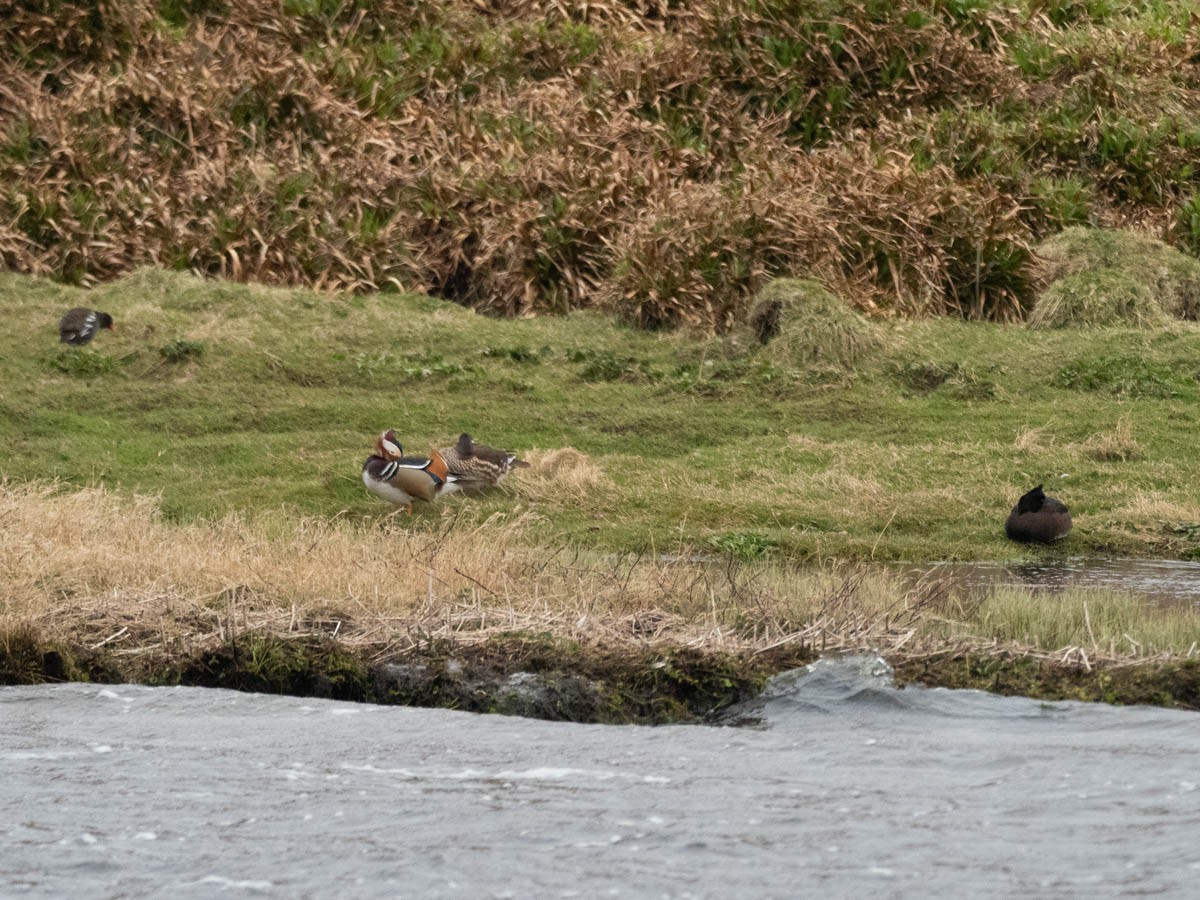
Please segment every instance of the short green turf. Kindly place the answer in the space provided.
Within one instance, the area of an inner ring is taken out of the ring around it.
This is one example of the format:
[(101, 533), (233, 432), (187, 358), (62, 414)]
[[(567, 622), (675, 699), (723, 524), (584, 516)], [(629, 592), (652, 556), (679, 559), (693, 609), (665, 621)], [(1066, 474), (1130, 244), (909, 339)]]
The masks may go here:
[[(182, 522), (234, 513), (274, 522), (307, 515), (374, 521), (390, 510), (365, 492), (358, 473), (377, 433), (391, 426), (415, 454), (452, 443), (464, 429), (481, 441), (523, 452), (574, 446), (610, 478), (612, 487), (586, 494), (522, 496), (518, 471), (507, 489), (444, 500), (441, 509), (418, 508), (410, 528), (440, 528), (446, 507), (477, 520), (499, 512), (533, 511), (535, 539), (604, 551), (737, 552), (783, 559), (1003, 559), (1060, 555), (1200, 556), (1200, 327), (1182, 322), (1152, 329), (1036, 329), (947, 319), (873, 323), (882, 340), (851, 369), (781, 360), (727, 340), (639, 330), (593, 313), (519, 320), (490, 319), (453, 304), (411, 294), (329, 295), (198, 280), (183, 274), (144, 270), (91, 292), (18, 275), (0, 275), (0, 475), (14, 480), (58, 480), (66, 487), (102, 484), (124, 492), (159, 495), (165, 516)], [(1065, 542), (1043, 549), (1012, 544), (1003, 537), (1003, 519), (1020, 494), (1040, 482), (1071, 506), (1076, 530)], [(81, 349), (58, 345), (57, 317), (74, 304), (110, 311), (118, 326)], [(1099, 451), (1113, 439), (1130, 452)]]

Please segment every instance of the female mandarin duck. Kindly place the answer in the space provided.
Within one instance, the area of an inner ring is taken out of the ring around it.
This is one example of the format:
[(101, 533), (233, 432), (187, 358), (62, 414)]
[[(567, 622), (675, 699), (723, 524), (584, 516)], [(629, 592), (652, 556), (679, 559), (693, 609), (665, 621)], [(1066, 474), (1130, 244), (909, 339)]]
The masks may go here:
[(1041, 484), (1021, 497), (1006, 521), (1005, 530), (1008, 537), (1013, 540), (1023, 542), (1049, 543), (1067, 536), (1072, 528), (1072, 518), (1066, 505), (1054, 498), (1045, 495)]
[(445, 461), (437, 451), (432, 452), (431, 458), (404, 456), (402, 447), (394, 431), (389, 429), (376, 439), (374, 453), (363, 463), (362, 480), (368, 491), (387, 502), (400, 506), (406, 506), (408, 513), (412, 514), (412, 503), (416, 498), (431, 503), (439, 496), (459, 489), (458, 478), (449, 472)]
[(84, 345), (92, 340), (100, 328), (114, 330), (114, 323), (112, 318), (109, 314), (82, 307), (76, 307), (65, 313), (60, 320), (60, 342), (75, 345)]
[(474, 442), (468, 433), (462, 433), (454, 447), (448, 447), (434, 452), (444, 460), (449, 473), (456, 478), (459, 489), (479, 489), (493, 486), (499, 483), (512, 468), (529, 467), (529, 463), (517, 458), (516, 454), (510, 451), (500, 450)]

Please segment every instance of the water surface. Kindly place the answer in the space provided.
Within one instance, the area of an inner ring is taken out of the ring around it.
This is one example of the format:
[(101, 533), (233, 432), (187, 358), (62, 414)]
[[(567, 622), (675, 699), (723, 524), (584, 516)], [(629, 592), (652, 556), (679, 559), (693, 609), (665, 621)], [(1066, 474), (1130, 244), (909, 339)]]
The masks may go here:
[(828, 662), (777, 678), (765, 696), (739, 712), (762, 723), (758, 729), (681, 726), (651, 728), (584, 725), (186, 688), (82, 685), (0, 688), (0, 895), (39, 897), (575, 897), (1010, 896), (1194, 895), (1200, 879), (1200, 715), (1175, 711), (1036, 701), (965, 691), (893, 687), (883, 662), (860, 658)]
[(945, 562), (921, 565), (900, 563), (895, 565), (910, 581), (922, 578), (949, 578), (968, 588), (985, 589), (998, 586), (1016, 587), (1034, 591), (1059, 592), (1071, 588), (1095, 589), (1130, 593), (1149, 604), (1200, 606), (1200, 562), (1183, 560), (1069, 558), (1026, 563), (977, 562)]

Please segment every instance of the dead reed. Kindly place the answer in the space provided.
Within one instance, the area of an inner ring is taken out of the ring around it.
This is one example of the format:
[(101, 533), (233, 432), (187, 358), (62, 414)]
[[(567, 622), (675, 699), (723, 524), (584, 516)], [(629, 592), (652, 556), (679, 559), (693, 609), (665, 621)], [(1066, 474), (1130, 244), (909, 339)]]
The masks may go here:
[(725, 329), (743, 319), (747, 299), (769, 276), (816, 276), (862, 308), (1019, 319), (1033, 297), (1027, 267), (1032, 243), (1067, 224), (1139, 221), (1194, 242), (1188, 176), (1196, 106), (1185, 4), (1157, 10), (1163, 21), (1072, 12), (1071, 28), (1021, 4), (830, 4), (816, 18), (808, 3), (711, 0), (701, 3), (307, 3), (260, 0), (238, 4), (19, 0), (0, 21), (0, 261), (9, 269), (91, 285), (148, 264), (239, 280), (357, 291), (403, 286), (510, 316), (598, 305), (643, 324)]

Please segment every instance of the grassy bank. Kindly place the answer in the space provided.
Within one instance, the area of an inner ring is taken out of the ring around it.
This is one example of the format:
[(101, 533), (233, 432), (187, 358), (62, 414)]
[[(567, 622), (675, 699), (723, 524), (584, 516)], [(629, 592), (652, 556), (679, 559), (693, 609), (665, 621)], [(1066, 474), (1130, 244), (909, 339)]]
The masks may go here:
[[(1193, 448), (1200, 395), (1200, 173), (1194, 11), (1190, 3), (711, 0), (690, 4), (133, 0), (127, 3), (20, 0), (0, 22), (0, 270), (0, 306), (0, 644), (7, 678), (135, 678), (458, 706), (623, 721), (701, 716), (757, 687), (770, 672), (832, 650), (884, 650), (909, 678), (1040, 694), (1194, 705), (1195, 614), (1142, 608), (1121, 595), (966, 595), (950, 582), (909, 587), (867, 566), (870, 562), (1087, 556), (1200, 557), (1200, 459)], [(374, 435), (391, 426), (413, 453), (451, 444), (462, 429), (530, 461), (500, 489), (391, 518), (358, 480)], [(1073, 509), (1075, 533), (1049, 549), (1006, 542), (1001, 525), (1015, 499), (1039, 482)], [(55, 343), (57, 316), (78, 303), (110, 311), (119, 328), (79, 351)], [(551, 678), (531, 693), (520, 686), (526, 670)]]
[[(485, 318), (452, 304), (405, 295), (327, 296), (197, 280), (144, 269), (129, 278), (89, 292), (19, 276), (0, 276), (0, 471), (17, 482), (59, 480), (64, 489), (103, 485), (122, 494), (155, 496), (165, 520), (188, 523), (235, 513), (271, 533), (302, 515), (371, 526), (387, 511), (361, 487), (358, 470), (377, 432), (393, 426), (413, 452), (452, 443), (460, 430), (519, 451), (535, 463), (493, 494), (456, 498), (395, 525), (428, 541), (448, 527), (466, 531), (493, 518), (522, 522), (522, 538), (535, 546), (581, 547), (590, 552), (704, 554), (748, 559), (1001, 559), (1058, 554), (1187, 557), (1200, 551), (1200, 461), (1193, 449), (1199, 397), (1200, 328), (1184, 321), (1156, 328), (1040, 329), (946, 320), (875, 323), (875, 343), (851, 364), (753, 350), (750, 344), (636, 330), (595, 314), (513, 321)], [(1043, 550), (1012, 544), (1003, 537), (1003, 519), (1019, 495), (1039, 482), (1071, 506), (1076, 530), (1065, 543)], [(59, 349), (56, 316), (78, 302), (111, 311), (120, 329), (81, 351)]]
[(1037, 596), (1014, 590), (969, 590), (946, 578), (905, 585), (895, 573), (858, 566), (794, 567), (776, 563), (716, 563), (590, 554), (534, 546), (528, 520), (494, 518), (465, 528), (448, 513), (439, 533), (412, 532), (394, 521), (381, 525), (304, 518), (273, 534), (236, 516), (185, 525), (164, 521), (155, 504), (94, 489), (70, 492), (11, 484), (0, 490), (0, 534), (4, 548), (0, 590), (0, 683), (71, 679), (202, 685), (600, 721), (675, 721), (711, 715), (760, 688), (768, 676), (831, 652), (879, 652), (900, 667), (901, 678), (1058, 698), (1098, 699), (1200, 708), (1200, 609), (1149, 606), (1128, 595), (1080, 591)]
[[(5, 679), (90, 678), (205, 684), (609, 721), (662, 721), (708, 715), (756, 689), (770, 673), (832, 651), (881, 651), (912, 679), (1068, 697), (1195, 705), (1196, 610), (1150, 608), (1117, 594), (972, 594), (945, 580), (910, 586), (867, 563), (888, 560), (1048, 558), (1097, 554), (1194, 557), (1200, 538), (1200, 466), (1193, 449), (1200, 327), (1179, 321), (1148, 328), (1044, 329), (944, 320), (871, 324), (848, 354), (812, 355), (803, 340), (770, 344), (640, 331), (592, 313), (526, 320), (492, 320), (452, 304), (408, 295), (329, 296), (204, 281), (145, 269), (92, 292), (20, 276), (0, 275), (0, 473), (0, 645)], [(363, 490), (358, 471), (376, 432), (390, 425), (413, 451), (451, 443), (460, 429), (519, 452), (532, 463), (492, 493), (453, 497), (399, 517)], [(1041, 481), (1072, 506), (1076, 532), (1048, 549), (1005, 541), (1001, 523), (1020, 492)], [(55, 343), (58, 313), (83, 301), (113, 313), (119, 327), (80, 351)]]

